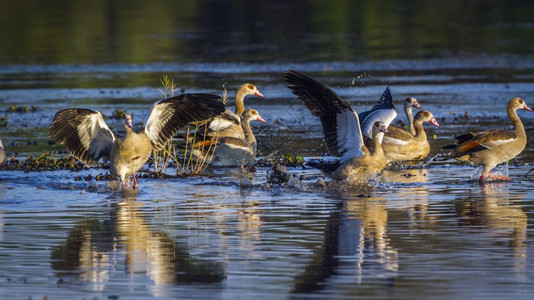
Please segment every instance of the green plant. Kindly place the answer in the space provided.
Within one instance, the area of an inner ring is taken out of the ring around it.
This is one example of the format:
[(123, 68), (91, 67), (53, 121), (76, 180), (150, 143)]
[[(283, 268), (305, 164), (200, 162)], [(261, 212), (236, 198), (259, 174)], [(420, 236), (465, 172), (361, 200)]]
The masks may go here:
[[(199, 138), (206, 137), (208, 132), (207, 120), (190, 124), (194, 127), (188, 127), (186, 131), (185, 142), (183, 149), (178, 149), (173, 145), (172, 140), (167, 143), (161, 151), (153, 151), (153, 156), (154, 172), (158, 175), (164, 174), (172, 159), (177, 165), (177, 176), (183, 177), (188, 176), (198, 175), (206, 169), (207, 169), (213, 157), (219, 137), (216, 135), (207, 140), (208, 147), (199, 151), (199, 144), (207, 143)], [(160, 81), (164, 89), (157, 89), (163, 94), (165, 98), (174, 96), (174, 93), (177, 89), (173, 79), (165, 74)], [(227, 92), (225, 87), (223, 93), (223, 104), (227, 101)], [(203, 155), (197, 155), (200, 151)]]

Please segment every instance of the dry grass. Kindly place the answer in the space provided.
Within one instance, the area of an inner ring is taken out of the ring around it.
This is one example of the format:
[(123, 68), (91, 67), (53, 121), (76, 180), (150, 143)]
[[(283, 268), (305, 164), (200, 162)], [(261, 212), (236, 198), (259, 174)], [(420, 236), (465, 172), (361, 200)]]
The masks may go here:
[[(154, 172), (158, 175), (166, 173), (168, 167), (173, 160), (177, 166), (177, 176), (184, 177), (198, 175), (208, 168), (214, 154), (219, 137), (217, 135), (211, 138), (210, 144), (208, 148), (203, 150), (204, 155), (196, 157), (193, 153), (194, 148), (197, 141), (197, 135), (207, 135), (207, 121), (193, 123), (191, 127), (187, 127), (186, 131), (185, 146), (178, 149), (174, 146), (171, 139), (161, 151), (153, 151)], [(164, 74), (161, 83), (164, 89), (158, 89), (164, 96), (165, 98), (172, 97), (177, 89), (173, 79)], [(223, 103), (226, 104), (227, 100), (227, 92), (225, 87), (223, 93)], [(199, 133), (200, 128), (204, 128), (205, 132)]]

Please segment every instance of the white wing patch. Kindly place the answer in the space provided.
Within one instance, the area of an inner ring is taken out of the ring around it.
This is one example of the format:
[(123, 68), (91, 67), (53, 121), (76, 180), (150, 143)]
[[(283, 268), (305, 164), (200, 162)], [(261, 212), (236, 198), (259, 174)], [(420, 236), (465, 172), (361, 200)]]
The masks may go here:
[(509, 143), (517, 139), (514, 138), (512, 139), (506, 139), (494, 140), (489, 143), (483, 144), (485, 143), (481, 143), (479, 144), (485, 147), (490, 148), (491, 148), (504, 144)]
[(166, 103), (162, 104), (158, 101), (159, 102), (154, 103), (151, 109), (151, 111), (145, 122), (145, 132), (153, 144), (159, 144), (159, 135), (161, 131), (165, 125), (171, 118), (174, 113), (174, 108)]
[(359, 124), (358, 114), (352, 109), (336, 115), (337, 125), (338, 147), (340, 152), (343, 153), (340, 159), (341, 164), (342, 163), (351, 158), (363, 156), (363, 139)]
[(210, 131), (221, 131), (228, 128), (233, 126), (237, 124), (236, 123), (226, 119), (222, 118), (216, 117), (209, 123), (209, 127)]
[[(372, 139), (372, 128), (375, 122), (381, 121), (385, 124), (386, 128), (390, 125), (397, 115), (397, 112), (393, 109), (379, 109), (370, 113), (364, 120), (361, 127), (362, 129), (362, 133), (367, 137)], [(378, 135), (379, 142), (382, 143), (382, 135)]]
[(385, 143), (397, 145), (406, 145), (410, 142), (399, 139), (393, 138), (388, 136), (384, 136), (383, 139), (382, 143)]

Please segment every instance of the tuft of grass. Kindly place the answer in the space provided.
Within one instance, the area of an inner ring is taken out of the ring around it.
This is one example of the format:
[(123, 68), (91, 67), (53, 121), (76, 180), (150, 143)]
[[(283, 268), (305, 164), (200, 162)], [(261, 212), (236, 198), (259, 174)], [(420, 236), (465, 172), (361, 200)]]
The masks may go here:
[[(177, 176), (182, 177), (193, 176), (198, 175), (207, 169), (213, 157), (219, 137), (217, 136), (212, 137), (210, 145), (207, 149), (203, 149), (204, 155), (198, 157), (193, 154), (196, 143), (199, 142), (199, 136), (205, 136), (207, 133), (207, 120), (190, 124), (193, 126), (186, 129), (185, 144), (184, 149), (177, 149), (173, 144), (172, 139), (167, 143), (161, 151), (153, 151), (153, 156), (154, 172), (158, 175), (165, 174), (168, 166), (174, 161), (177, 166)], [(164, 74), (160, 81), (163, 88), (158, 90), (163, 94), (165, 98), (172, 97), (177, 88), (172, 78)], [(223, 103), (227, 103), (227, 91), (224, 87), (223, 94)], [(204, 128), (204, 132), (200, 133), (201, 128)]]

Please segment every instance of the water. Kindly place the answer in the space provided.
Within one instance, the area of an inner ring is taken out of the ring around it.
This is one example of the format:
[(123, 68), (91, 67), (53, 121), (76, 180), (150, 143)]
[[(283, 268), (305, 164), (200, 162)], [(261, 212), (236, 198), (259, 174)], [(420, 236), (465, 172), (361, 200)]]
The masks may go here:
[[(140, 193), (131, 197), (91, 191), (108, 183), (76, 181), (73, 176), (98, 175), (106, 170), (36, 172), (0, 171), (0, 298), (5, 299), (80, 299), (112, 299), (183, 298), (192, 299), (279, 298), (375, 299), (454, 298), (530, 298), (534, 295), (532, 248), (533, 176), (525, 177), (532, 167), (534, 146), (530, 140), (523, 154), (498, 171), (509, 174), (515, 182), (477, 185), (477, 170), (439, 157), (413, 169), (385, 171), (380, 179), (363, 188), (325, 187), (317, 169), (289, 168), (294, 177), (287, 186), (269, 185), (266, 178), (268, 167), (259, 167), (250, 179), (234, 169), (216, 170), (209, 176), (171, 179), (140, 179)], [(49, 145), (46, 128), (57, 110), (73, 106), (94, 108), (109, 116), (118, 109), (131, 111), (140, 123), (153, 102), (161, 98), (159, 79), (167, 73), (183, 91), (221, 94), (224, 85), (232, 96), (240, 83), (253, 82), (267, 98), (248, 98), (246, 104), (259, 110), (268, 124), (254, 124), (261, 157), (280, 152), (315, 157), (325, 154), (320, 124), (292, 95), (280, 78), (289, 67), (305, 72), (329, 85), (358, 111), (369, 109), (389, 84), (399, 110), (401, 100), (411, 95), (436, 116), (442, 127), (427, 127), (433, 156), (457, 134), (474, 130), (508, 126), (505, 107), (509, 98), (519, 96), (533, 107), (534, 49), (531, 3), (495, 1), (446, 4), (405, 1), (376, 5), (372, 0), (349, 4), (343, 1), (215, 3), (208, 1), (163, 1), (159, 4), (94, 2), (90, 7), (79, 1), (56, 2), (20, 1), (6, 3), (0, 13), (0, 117), (8, 116), (6, 126), (0, 127), (0, 135), (9, 153), (19, 159), (40, 155), (43, 150), (62, 151), (62, 146)], [(529, 135), (534, 125), (532, 113), (519, 112)], [(28, 107), (28, 112), (6, 112), (11, 107)], [(108, 120), (111, 128), (120, 129), (118, 120)], [(463, 118), (467, 110), (471, 119)]]

